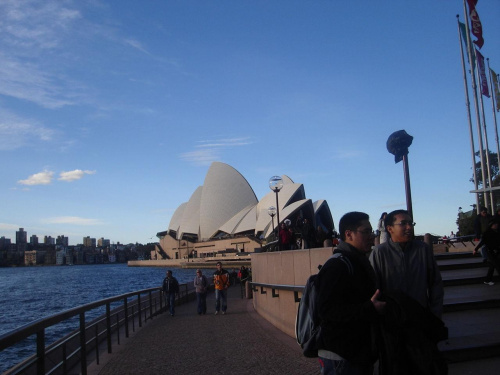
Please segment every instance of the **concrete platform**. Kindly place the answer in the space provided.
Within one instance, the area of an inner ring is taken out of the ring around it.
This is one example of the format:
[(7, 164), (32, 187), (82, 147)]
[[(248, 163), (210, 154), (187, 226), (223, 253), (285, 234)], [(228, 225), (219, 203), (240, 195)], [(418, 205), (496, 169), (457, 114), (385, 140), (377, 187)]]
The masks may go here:
[[(101, 355), (101, 365), (91, 364), (88, 369), (89, 375), (142, 374), (195, 374), (319, 374), (318, 360), (305, 358), (294, 338), (285, 334), (260, 317), (253, 309), (252, 300), (242, 299), (239, 286), (229, 288), (228, 311), (226, 315), (214, 315), (214, 293), (208, 295), (208, 314), (204, 316), (197, 315), (195, 301), (179, 306), (175, 317), (163, 314), (150, 321), (129, 339), (122, 339), (121, 346), (114, 346), (112, 354)], [(495, 345), (497, 351), (500, 332), (498, 321), (500, 310), (496, 307), (445, 313), (443, 319), (449, 329), (449, 339), (439, 344), (440, 349), (446, 352), (457, 350), (460, 357), (461, 350), (476, 346), (481, 350), (489, 345)], [(469, 285), (451, 286), (445, 287), (445, 304), (464, 303), (472, 300), (500, 298), (500, 282), (491, 287), (477, 282)], [(500, 356), (463, 361), (449, 364), (449, 375), (496, 375), (500, 366)], [(443, 278), (457, 278), (484, 277), (487, 269), (481, 268), (442, 271)]]
[(123, 339), (120, 347), (114, 346), (114, 353), (101, 356), (100, 365), (92, 364), (88, 367), (88, 375), (143, 374), (218, 374), (319, 374), (319, 367), (317, 359), (310, 359), (303, 356), (300, 348), (295, 339), (283, 333), (259, 316), (253, 308), (252, 300), (241, 299), (239, 285), (229, 289), (227, 315), (214, 315), (214, 293), (209, 294), (207, 300), (208, 314), (200, 316), (196, 313), (196, 302), (192, 302), (176, 307), (176, 314), (173, 318), (168, 314), (163, 314), (149, 322), (128, 339)]

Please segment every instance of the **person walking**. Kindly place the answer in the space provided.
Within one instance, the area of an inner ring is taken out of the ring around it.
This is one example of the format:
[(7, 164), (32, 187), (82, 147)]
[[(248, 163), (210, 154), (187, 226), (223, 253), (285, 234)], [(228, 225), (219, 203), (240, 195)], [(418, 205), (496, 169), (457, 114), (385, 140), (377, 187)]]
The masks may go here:
[(197, 311), (199, 315), (205, 315), (207, 310), (206, 301), (207, 294), (208, 288), (208, 281), (206, 277), (202, 273), (201, 269), (197, 269), (196, 274), (194, 281), (194, 286), (196, 290), (197, 304)]
[(500, 276), (500, 235), (499, 228), (500, 220), (496, 218), (490, 220), (489, 227), (483, 234), (480, 242), (474, 250), (473, 254), (475, 255), (480, 247), (484, 245), (487, 255), (488, 262), (489, 266), (488, 270), (484, 284), (491, 286), (494, 285), (493, 278), (495, 268)]
[(171, 316), (175, 316), (175, 295), (179, 293), (179, 284), (176, 278), (172, 276), (172, 271), (168, 270), (166, 273), (166, 277), (163, 281), (162, 289), (169, 307), (169, 311)]
[(229, 273), (222, 268), (222, 263), (217, 261), (216, 266), (217, 270), (214, 272), (213, 277), (215, 288), (215, 296), (216, 300), (215, 307), (215, 316), (222, 310), (223, 316), (227, 310), (227, 290), (230, 284), (229, 279)]

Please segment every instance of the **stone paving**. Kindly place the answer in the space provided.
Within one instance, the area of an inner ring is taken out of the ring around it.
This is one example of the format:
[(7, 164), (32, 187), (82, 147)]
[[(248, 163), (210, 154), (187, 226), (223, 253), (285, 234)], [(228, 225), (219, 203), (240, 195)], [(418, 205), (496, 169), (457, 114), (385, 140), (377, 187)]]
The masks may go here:
[(176, 307), (176, 314), (173, 318), (168, 314), (162, 314), (151, 321), (135, 332), (132, 338), (123, 338), (120, 346), (113, 346), (113, 353), (101, 356), (100, 365), (92, 364), (88, 367), (88, 375), (99, 374), (105, 375), (126, 374), (239, 374), (320, 374), (317, 359), (304, 358), (295, 339), (285, 334), (260, 317), (255, 311), (251, 300), (241, 298), (239, 285), (229, 289), (228, 298), (228, 312), (224, 315), (214, 315), (214, 292), (209, 294), (207, 300), (208, 314), (200, 316), (196, 313), (196, 302), (192, 302)]

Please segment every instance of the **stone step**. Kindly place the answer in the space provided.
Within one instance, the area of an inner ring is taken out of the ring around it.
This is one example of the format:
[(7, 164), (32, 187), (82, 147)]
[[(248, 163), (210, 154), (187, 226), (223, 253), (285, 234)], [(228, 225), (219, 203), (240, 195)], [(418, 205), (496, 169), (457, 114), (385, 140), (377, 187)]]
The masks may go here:
[(443, 315), (443, 320), (448, 328), (449, 335), (448, 339), (439, 343), (439, 348), (449, 363), (463, 362), (492, 357), (500, 356), (500, 326), (497, 319), (500, 315), (500, 307), (478, 310), (472, 310), (448, 312)]

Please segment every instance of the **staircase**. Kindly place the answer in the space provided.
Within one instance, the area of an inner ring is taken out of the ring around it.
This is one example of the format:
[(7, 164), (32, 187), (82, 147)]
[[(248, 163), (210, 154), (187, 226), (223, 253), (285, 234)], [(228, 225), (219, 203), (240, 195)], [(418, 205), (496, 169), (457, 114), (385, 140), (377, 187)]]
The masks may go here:
[(473, 256), (471, 252), (463, 252), (461, 253), (453, 253), (437, 254), (436, 259), (442, 275), (445, 288), (443, 320), (448, 328), (449, 332), (449, 338), (439, 343), (439, 347), (450, 365), (450, 374), (469, 374), (467, 368), (476, 368), (475, 374), (490, 374), (489, 369), (484, 372), (478, 370), (487, 366), (498, 369), (500, 365), (500, 278), (495, 271), (494, 279), (495, 285), (491, 286), (483, 284), (488, 268), (480, 256)]

